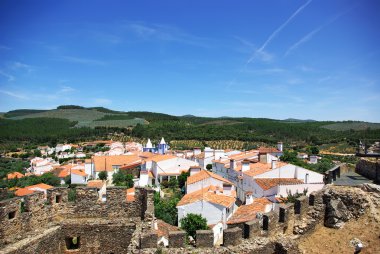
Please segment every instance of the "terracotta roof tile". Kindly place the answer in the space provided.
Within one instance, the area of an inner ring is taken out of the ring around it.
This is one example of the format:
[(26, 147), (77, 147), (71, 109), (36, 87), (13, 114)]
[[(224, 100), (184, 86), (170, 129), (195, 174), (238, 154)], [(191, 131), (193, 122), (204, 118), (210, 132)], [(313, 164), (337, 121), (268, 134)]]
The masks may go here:
[[(253, 176), (259, 175), (272, 170), (271, 165), (271, 163), (263, 163), (260, 162), (256, 163), (251, 163), (250, 166), (250, 170), (244, 172), (242, 173), (252, 177)], [(283, 167), (284, 166), (288, 164), (284, 162), (283, 162), (277, 162), (277, 168)]]
[(201, 170), (201, 171), (193, 175), (188, 177), (187, 180), (187, 184), (193, 184), (193, 183), (201, 181), (208, 178), (213, 178), (218, 180), (232, 185), (232, 183), (226, 179), (212, 172), (205, 170)]
[(158, 162), (171, 159), (177, 158), (177, 157), (172, 155), (166, 154), (164, 155), (157, 155), (150, 158), (152, 161), (157, 162)]
[(261, 147), (259, 148), (259, 152), (260, 154), (273, 153), (281, 153), (281, 151), (276, 148), (270, 147)]
[(28, 195), (34, 193), (34, 191), (26, 188), (21, 188), (15, 191), (15, 193), (16, 196), (23, 196)]
[(87, 187), (95, 187), (99, 189), (103, 187), (104, 183), (102, 180), (91, 180), (87, 182)]
[(72, 169), (71, 172), (71, 174), (73, 174), (85, 177), (89, 175), (87, 174), (86, 174), (84, 170), (80, 169)]
[(177, 227), (172, 225), (165, 222), (161, 220), (157, 219), (157, 227), (156, 232), (157, 230), (158, 237), (162, 237), (163, 236), (167, 238), (169, 237), (169, 231), (176, 231), (181, 230)]
[(231, 207), (235, 201), (234, 197), (221, 194), (217, 194), (213, 191), (212, 190), (216, 187), (211, 185), (209, 187), (187, 194), (181, 199), (177, 205), (177, 207), (193, 203), (199, 201), (203, 200), (212, 203), (220, 205), (226, 207)]
[(268, 190), (278, 185), (289, 185), (300, 184), (304, 183), (302, 180), (293, 178), (258, 178), (254, 180), (256, 181), (256, 183), (264, 190)]
[(133, 187), (126, 190), (126, 198), (127, 202), (131, 202), (135, 201), (135, 188)]
[(53, 188), (54, 187), (49, 185), (42, 183), (34, 185), (33, 185), (18, 189), (15, 193), (16, 196), (23, 196), (28, 195), (33, 193), (39, 189), (45, 189), (45, 190)]
[(7, 175), (7, 179), (22, 178), (25, 176), (21, 173), (19, 172), (13, 172), (8, 174)]
[(252, 204), (240, 206), (232, 216), (227, 222), (227, 224), (233, 224), (245, 222), (255, 219), (258, 212), (265, 212), (266, 206), (270, 204), (272, 204), (273, 203), (266, 198), (259, 198), (254, 200)]
[(113, 166), (116, 165), (121, 167), (121, 166), (130, 164), (142, 162), (141, 158), (136, 155), (115, 155), (111, 156), (92, 156), (95, 167), (95, 171), (98, 172), (106, 170), (107, 171), (113, 171)]

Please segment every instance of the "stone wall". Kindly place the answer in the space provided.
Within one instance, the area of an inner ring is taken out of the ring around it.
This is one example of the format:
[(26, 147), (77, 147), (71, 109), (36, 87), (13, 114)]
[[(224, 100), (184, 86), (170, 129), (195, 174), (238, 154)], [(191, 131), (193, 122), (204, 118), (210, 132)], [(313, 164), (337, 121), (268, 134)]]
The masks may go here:
[(68, 242), (75, 237), (79, 245), (77, 249), (70, 250), (70, 253), (126, 253), (136, 225), (126, 221), (117, 221), (111, 222), (108, 220), (95, 219), (97, 220), (72, 220), (66, 221), (62, 224), (60, 241), (62, 247), (63, 245), (66, 250)]
[[(57, 188), (49, 190), (46, 201), (42, 193), (36, 193), (20, 198), (11, 199), (0, 202), (0, 253), (4, 254), (33, 253), (155, 253), (157, 249), (157, 232), (153, 230), (154, 221), (153, 190), (136, 188), (135, 202), (127, 202), (125, 188), (115, 187), (108, 190), (107, 201), (102, 202), (95, 198), (94, 188), (78, 188), (76, 202), (69, 202), (67, 198), (67, 188)], [(297, 199), (295, 204), (281, 204), (278, 210), (263, 214), (254, 220), (239, 224), (225, 230), (223, 235), (224, 241), (223, 245), (213, 249), (214, 235), (213, 230), (200, 230), (196, 231), (195, 243), (196, 247), (185, 245), (185, 232), (169, 232), (169, 248), (164, 251), (168, 253), (297, 253), (297, 249), (293, 239), (312, 232), (317, 224), (328, 221), (336, 225), (350, 218), (356, 218), (365, 212), (369, 202), (365, 197), (364, 191), (357, 188), (328, 186), (327, 188), (310, 194), (309, 198), (302, 197)], [(342, 213), (342, 206), (346, 212)]]
[(196, 246), (200, 248), (207, 247), (213, 247), (214, 238), (214, 234), (212, 230), (197, 230), (196, 233)]
[(169, 234), (169, 246), (172, 248), (180, 248), (185, 246), (186, 240), (186, 232), (184, 231), (170, 231)]
[(224, 246), (228, 246), (230, 245), (235, 246), (241, 243), (242, 241), (242, 229), (238, 227), (233, 227), (235, 228), (225, 229), (223, 233), (223, 237), (224, 243), (223, 241)]
[[(48, 189), (46, 199), (41, 191), (26, 196), (0, 201), (0, 249), (6, 249), (8, 253), (50, 253), (50, 249), (38, 251), (45, 246), (38, 244), (46, 238), (49, 243), (45, 248), (52, 248), (52, 253), (63, 253), (67, 248), (66, 237), (79, 237), (81, 249), (78, 253), (98, 253), (111, 252), (118, 253), (125, 252), (129, 245), (137, 224), (145, 217), (151, 227), (151, 221), (154, 217), (153, 196), (152, 190), (148, 190), (141, 188), (135, 188), (135, 202), (126, 202), (126, 188), (120, 187), (107, 188), (107, 198), (105, 202), (99, 201), (96, 188), (77, 187), (75, 202), (68, 202), (68, 188), (58, 188)], [(49, 230), (56, 227), (60, 233), (52, 237)], [(22, 243), (28, 239), (30, 247), (23, 247)], [(30, 237), (34, 237), (41, 240), (31, 241)], [(76, 250), (70, 250), (70, 253), (76, 253)]]
[(358, 174), (365, 176), (365, 177), (375, 181), (375, 183), (380, 183), (380, 162), (373, 162), (368, 160), (362, 159), (357, 163), (355, 170)]

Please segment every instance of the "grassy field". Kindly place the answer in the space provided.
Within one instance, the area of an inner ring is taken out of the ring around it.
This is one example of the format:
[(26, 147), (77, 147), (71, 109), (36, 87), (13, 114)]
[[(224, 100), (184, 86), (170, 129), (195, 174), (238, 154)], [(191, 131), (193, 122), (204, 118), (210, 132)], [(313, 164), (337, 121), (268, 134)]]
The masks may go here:
[(366, 130), (367, 128), (376, 129), (380, 129), (380, 123), (376, 123), (358, 122), (341, 122), (339, 123), (335, 123), (322, 126), (320, 127), (325, 128), (330, 130), (341, 131), (356, 130)]
[(94, 128), (99, 126), (106, 127), (118, 127), (122, 128), (125, 127), (134, 126), (139, 123), (144, 125), (145, 120), (140, 118), (136, 118), (126, 115), (115, 115), (111, 113), (107, 113), (99, 111), (96, 109), (56, 109), (37, 113), (22, 115), (9, 118), (15, 120), (30, 118), (40, 118), (44, 117), (51, 118), (60, 118), (78, 122), (75, 127), (89, 127)]
[(88, 123), (87, 127), (91, 127), (92, 128), (101, 126), (104, 127), (111, 127), (126, 128), (132, 126), (134, 126), (140, 123), (140, 124), (144, 124), (145, 122), (145, 120), (144, 119), (136, 118), (135, 119), (123, 120), (115, 120), (99, 121), (95, 121)]
[(340, 142), (342, 143), (330, 144), (325, 144), (320, 146), (319, 148), (321, 152), (340, 153), (346, 153), (351, 154), (356, 152), (356, 147), (354, 146), (349, 145), (347, 142)]

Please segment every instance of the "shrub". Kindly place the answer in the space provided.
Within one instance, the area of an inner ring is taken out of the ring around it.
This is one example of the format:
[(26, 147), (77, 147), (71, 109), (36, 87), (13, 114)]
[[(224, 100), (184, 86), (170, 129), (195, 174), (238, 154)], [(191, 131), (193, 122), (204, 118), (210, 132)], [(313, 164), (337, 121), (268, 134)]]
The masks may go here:
[(107, 172), (105, 171), (101, 171), (100, 173), (99, 171), (98, 178), (101, 180), (107, 180), (108, 176)]
[(181, 228), (182, 229), (186, 231), (188, 236), (193, 236), (191, 237), (195, 238), (196, 230), (203, 230), (208, 229), (207, 222), (206, 218), (204, 218), (199, 214), (194, 214), (190, 213), (185, 217), (180, 220)]

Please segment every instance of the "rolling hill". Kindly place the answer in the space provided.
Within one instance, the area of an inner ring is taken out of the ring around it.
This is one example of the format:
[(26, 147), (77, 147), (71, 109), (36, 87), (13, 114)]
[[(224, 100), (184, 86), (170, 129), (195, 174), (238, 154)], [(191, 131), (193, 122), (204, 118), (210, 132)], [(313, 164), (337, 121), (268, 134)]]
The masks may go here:
[[(126, 135), (142, 139), (158, 139), (164, 136), (168, 141), (175, 140), (195, 140), (203, 142), (208, 141), (233, 140), (245, 142), (254, 142), (275, 143), (279, 141), (297, 145), (314, 144), (318, 145), (342, 143), (354, 147), (360, 139), (375, 139), (380, 140), (380, 124), (348, 121), (344, 122), (322, 121), (289, 119), (279, 120), (261, 118), (231, 117), (199, 117), (191, 115), (175, 116), (161, 113), (128, 111), (126, 112), (116, 111), (101, 107), (88, 108), (72, 105), (68, 105), (49, 110), (40, 110), (26, 109), (10, 111), (4, 114), (4, 118), (0, 118), (0, 140), (12, 141), (17, 140), (37, 141), (54, 139), (59, 140), (74, 140), (89, 137), (105, 137), (109, 132), (122, 131)], [(49, 119), (54, 128), (38, 127), (42, 123), (49, 125)], [(40, 132), (43, 128), (46, 132)]]

